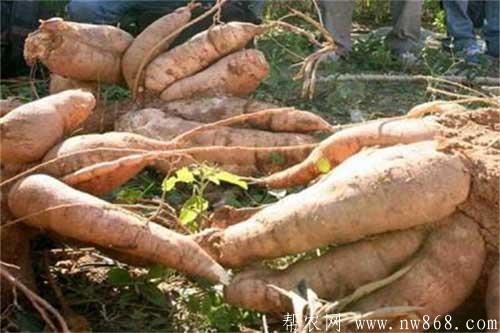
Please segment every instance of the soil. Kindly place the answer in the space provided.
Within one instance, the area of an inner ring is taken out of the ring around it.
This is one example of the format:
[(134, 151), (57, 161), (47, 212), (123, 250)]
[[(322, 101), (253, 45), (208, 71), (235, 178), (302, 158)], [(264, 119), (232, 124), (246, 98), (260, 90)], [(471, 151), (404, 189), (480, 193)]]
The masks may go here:
[[(449, 112), (439, 117), (438, 122), (444, 125), (447, 129), (441, 142), (440, 149), (447, 151), (459, 152), (463, 156), (472, 177), (471, 189), (468, 200), (459, 206), (460, 210), (479, 224), (481, 228), (481, 232), (489, 252), (483, 270), (483, 274), (476, 284), (475, 291), (463, 305), (454, 312), (454, 316), (458, 318), (469, 318), (475, 314), (480, 317), (485, 305), (489, 316), (492, 307), (490, 303), (499, 304), (494, 301), (495, 295), (491, 295), (491, 287), (487, 288), (489, 279), (498, 279), (498, 270), (492, 270), (493, 267), (498, 266), (499, 236), (499, 216), (500, 162), (500, 109), (488, 108), (474, 110), (468, 110), (464, 112)], [(488, 304), (483, 304), (486, 298)]]
[(500, 173), (500, 109), (488, 108), (475, 110), (470, 110), (463, 112), (449, 112), (439, 117), (438, 122), (446, 126), (445, 137), (441, 144), (441, 150), (458, 152), (463, 155), (472, 176), (472, 184), (469, 199), (460, 206), (460, 210), (480, 224), (485, 239), (491, 252), (498, 253), (499, 221), (499, 195)]

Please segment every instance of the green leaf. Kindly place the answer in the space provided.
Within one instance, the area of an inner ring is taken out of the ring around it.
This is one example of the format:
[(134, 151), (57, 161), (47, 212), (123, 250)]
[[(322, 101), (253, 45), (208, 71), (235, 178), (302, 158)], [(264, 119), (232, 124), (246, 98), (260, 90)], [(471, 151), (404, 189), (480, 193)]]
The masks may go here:
[(196, 167), (192, 169), (191, 168), (191, 173), (196, 176), (201, 176), (202, 171), (202, 167)]
[(324, 157), (321, 157), (316, 164), (317, 169), (322, 173), (328, 173), (332, 168), (330, 163), (328, 159)]
[(189, 207), (182, 207), (180, 212), (179, 214), (179, 218), (181, 222), (185, 225), (186, 225), (196, 220), (196, 219), (199, 214), (198, 212)]
[(188, 184), (194, 182), (195, 179), (193, 173), (186, 167), (184, 167), (182, 168), (176, 172), (177, 181), (179, 182), (188, 183)]
[(128, 203), (132, 203), (143, 196), (143, 192), (141, 189), (135, 188), (124, 188), (118, 192), (117, 196), (116, 196), (118, 200), (120, 200), (124, 201)]
[(146, 279), (150, 280), (151, 279), (159, 279), (163, 278), (170, 273), (170, 270), (161, 265), (155, 265), (149, 269), (149, 271), (146, 276)]
[(130, 290), (125, 290), (120, 296), (118, 302), (121, 303), (122, 306), (129, 306), (127, 303), (140, 301), (138, 296), (134, 291)]
[(208, 180), (213, 183), (217, 185), (220, 185), (220, 181), (216, 174), (211, 174), (207, 176)]
[(186, 201), (181, 209), (179, 216), (180, 221), (184, 224), (188, 224), (194, 221), (198, 216), (200, 214), (208, 209), (209, 204), (207, 200), (200, 196), (193, 196)]
[(156, 305), (163, 307), (167, 305), (167, 303), (164, 295), (161, 290), (158, 289), (155, 285), (151, 284), (144, 284), (139, 286), (139, 290), (140, 294), (144, 296), (148, 301)]
[(246, 182), (242, 180), (239, 176), (233, 174), (225, 171), (218, 171), (215, 176), (221, 181), (235, 185), (246, 190), (248, 189), (248, 186)]
[(175, 186), (178, 181), (177, 177), (176, 176), (172, 176), (167, 179), (166, 177), (162, 183), (162, 189), (164, 192), (168, 192), (172, 190)]
[(108, 271), (107, 278), (108, 282), (112, 284), (113, 285), (128, 285), (132, 283), (133, 281), (128, 271), (124, 269), (120, 268), (113, 268)]
[(191, 198), (187, 200), (185, 204), (193, 209), (197, 210), (200, 212), (202, 212), (208, 209), (209, 202), (204, 198), (200, 196), (192, 196)]

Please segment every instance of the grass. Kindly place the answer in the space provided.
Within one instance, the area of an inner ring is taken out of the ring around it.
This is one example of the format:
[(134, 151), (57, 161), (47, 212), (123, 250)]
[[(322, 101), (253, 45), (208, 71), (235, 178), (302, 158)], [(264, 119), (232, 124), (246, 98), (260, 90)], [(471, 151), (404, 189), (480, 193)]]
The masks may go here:
[[(71, 309), (86, 317), (94, 331), (116, 332), (121, 331), (236, 331), (245, 328), (261, 329), (261, 314), (232, 307), (224, 303), (219, 289), (200, 281), (195, 281), (161, 267), (141, 269), (108, 260), (97, 251), (82, 251), (76, 253), (50, 253), (50, 268)], [(426, 84), (406, 84), (375, 82), (330, 82), (319, 85), (313, 100), (300, 98), (301, 83), (292, 79), (298, 68), (295, 64), (315, 50), (305, 38), (280, 30), (273, 30), (257, 40), (256, 46), (264, 52), (271, 66), (271, 73), (255, 93), (254, 97), (319, 113), (334, 124), (404, 114), (411, 106), (436, 98), (426, 92)], [(443, 75), (454, 71), (462, 65), (458, 59), (432, 47), (425, 47), (414, 63), (408, 64), (392, 57), (380, 34), (371, 34), (355, 41), (352, 53), (348, 58), (335, 61), (325, 61), (320, 68), (320, 75), (355, 73), (381, 73)], [(211, 205), (224, 203), (237, 207), (253, 206), (274, 201), (284, 194), (251, 188), (247, 191), (231, 186), (209, 186), (205, 193)], [(161, 184), (164, 177), (148, 169), (105, 199), (130, 204), (143, 200), (158, 199), (162, 193)], [(22, 304), (3, 315), (2, 326), (14, 330), (32, 332), (43, 330), (44, 322), (28, 307)], [(356, 24), (366, 25), (388, 25), (387, 2), (364, 0), (359, 2), (355, 15)], [(15, 95), (27, 102), (33, 98), (33, 85), (25, 81), (18, 80), (1, 83), (1, 98)], [(47, 268), (38, 263), (35, 267), (39, 291), (52, 305), (61, 305), (46, 280)], [(426, 1), (424, 15), (425, 25), (443, 32), (443, 14), (437, 10), (435, 1)], [(191, 187), (180, 186), (166, 195), (166, 201), (177, 210), (191, 194)], [(68, 246), (41, 236), (35, 243), (35, 259), (40, 259), (45, 248), (64, 248), (68, 251)], [(119, 87), (106, 87), (103, 93), (108, 101), (128, 97), (127, 91)], [(266, 13), (269, 18), (276, 19), (286, 12), (286, 3), (278, 3), (274, 8), (268, 7)], [(302, 256), (294, 256), (269, 263), (272, 267), (283, 267)], [(40, 79), (33, 83), (40, 95), (47, 94), (47, 80)], [(294, 6), (313, 13), (310, 2), (291, 2)], [(487, 68), (486, 63), (467, 75), (481, 75)], [(280, 319), (275, 322), (277, 329), (282, 329)], [(54, 1), (44, 0), (52, 5)], [(316, 252), (305, 255), (315, 256)]]

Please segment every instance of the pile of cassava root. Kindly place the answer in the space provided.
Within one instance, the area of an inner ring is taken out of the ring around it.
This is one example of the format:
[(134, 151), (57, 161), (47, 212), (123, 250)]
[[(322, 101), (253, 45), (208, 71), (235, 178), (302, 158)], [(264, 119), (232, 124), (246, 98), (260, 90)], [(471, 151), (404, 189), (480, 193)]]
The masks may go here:
[[(361, 287), (390, 277), (404, 269), (404, 274), (348, 303), (343, 311), (362, 313), (406, 305), (411, 311), (400, 316), (443, 316), (472, 300), (480, 300), (490, 319), (499, 319), (498, 296), (498, 228), (500, 165), (500, 111), (499, 107), (470, 110), (451, 102), (432, 102), (417, 106), (405, 116), (337, 127), (310, 113), (233, 96), (252, 92), (268, 70), (264, 58), (255, 50), (241, 50), (262, 28), (244, 23), (232, 23), (213, 27), (169, 51), (167, 43), (157, 44), (190, 20), (190, 7), (182, 8), (155, 22), (135, 39), (117, 28), (73, 23), (55, 19), (43, 22), (39, 30), (28, 37), (25, 50), (28, 61), (39, 59), (54, 73), (71, 80), (119, 82), (123, 76), (131, 89), (137, 83), (164, 100), (148, 98), (146, 108), (123, 103), (113, 132), (82, 134), (78, 131), (95, 111), (96, 99), (89, 90), (65, 90), (3, 112), (0, 121), (1, 145), (2, 254), (0, 269), (34, 291), (30, 257), (30, 237), (43, 231), (67, 242), (91, 245), (117, 260), (135, 265), (161, 264), (187, 274), (223, 284), (226, 302), (245, 308), (277, 314), (293, 311), (293, 302), (276, 288), (291, 290), (304, 283), (322, 299), (333, 301), (346, 298)], [(133, 178), (148, 166), (166, 174), (197, 162), (211, 164), (249, 178), (252, 185), (273, 188), (306, 187), (273, 204), (249, 209), (222, 208), (214, 212), (210, 227), (196, 234), (183, 234), (100, 198)], [(321, 256), (297, 262), (279, 271), (256, 263), (311, 251), (328, 246), (329, 250)], [(12, 297), (8, 282), (2, 284), (2, 301)], [(319, 143), (315, 132), (330, 133)], [(143, 61), (152, 49), (154, 61)]]
[[(15, 274), (30, 286), (29, 235), (42, 230), (79, 243), (90, 244), (125, 262), (160, 263), (191, 275), (204, 277), (215, 283), (225, 283), (225, 296), (228, 303), (265, 312), (280, 313), (291, 311), (291, 302), (270, 285), (290, 290), (303, 281), (323, 299), (335, 300), (346, 296), (365, 284), (386, 278), (403, 267), (410, 267), (402, 277), (350, 305), (349, 310), (365, 312), (389, 306), (412, 305), (419, 316), (447, 314), (458, 307), (474, 292), (487, 299), (489, 316), (495, 318), (498, 308), (494, 282), (487, 287), (488, 281), (497, 279), (498, 249), (498, 196), (500, 168), (499, 151), (500, 110), (492, 108), (469, 110), (447, 102), (427, 104), (424, 109), (439, 110), (440, 114), (423, 118), (411, 117), (384, 119), (351, 126), (334, 133), (318, 145), (271, 147), (220, 146), (190, 147), (188, 138), (215, 128), (213, 124), (203, 125), (169, 140), (157, 140), (126, 132), (74, 136), (64, 140), (91, 112), (95, 101), (89, 92), (69, 90), (16, 108), (0, 119), (2, 135), (2, 248), (2, 261), (22, 267)], [(126, 182), (148, 165), (171, 170), (201, 160), (242, 170), (254, 175), (263, 174), (271, 152), (283, 154), (291, 167), (253, 180), (256, 185), (284, 188), (299, 185), (311, 186), (266, 207), (214, 214), (225, 221), (194, 235), (180, 234), (94, 196), (105, 194)], [(245, 269), (231, 279), (224, 267), (239, 269), (257, 261), (300, 253), (333, 244), (334, 248), (317, 258), (299, 262), (283, 270)], [(299, 112), (287, 109), (270, 109), (224, 119), (214, 124), (244, 119), (247, 124), (273, 124), (273, 119)]]
[[(253, 92), (263, 78), (268, 74), (269, 68), (264, 56), (260, 51), (253, 49), (242, 49), (266, 29), (262, 26), (240, 22), (233, 22), (214, 26), (194, 36), (187, 41), (169, 50), (170, 45), (190, 20), (194, 4), (178, 9), (154, 22), (134, 39), (130, 34), (114, 26), (85, 24), (65, 21), (59, 18), (42, 21), (38, 30), (30, 34), (26, 40), (24, 55), (28, 64), (33, 64), (40, 60), (53, 73), (64, 78), (81, 81), (80, 85), (92, 89), (92, 82), (107, 83), (126, 83), (131, 90), (146, 90), (145, 93), (160, 96), (162, 100), (167, 101), (218, 94), (241, 96)], [(54, 90), (59, 84), (54, 84)]]

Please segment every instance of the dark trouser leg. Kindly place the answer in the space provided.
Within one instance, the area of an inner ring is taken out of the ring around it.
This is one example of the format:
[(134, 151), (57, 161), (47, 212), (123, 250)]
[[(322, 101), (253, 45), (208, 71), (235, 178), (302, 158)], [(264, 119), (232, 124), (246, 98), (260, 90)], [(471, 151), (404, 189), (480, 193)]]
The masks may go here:
[(468, 0), (443, 0), (443, 4), (445, 12), (448, 35), (453, 38), (455, 50), (460, 51), (468, 48), (476, 44), (476, 40), (475, 36), (473, 23), (468, 14)]
[(134, 7), (140, 1), (138, 0), (133, 1), (127, 0), (120, 1), (116, 0), (102, 1), (104, 0), (72, 0), (68, 5), (68, 11), (70, 18), (72, 21), (88, 23), (116, 25), (124, 14), (130, 9)]
[(393, 29), (386, 37), (386, 42), (393, 51), (399, 54), (409, 52), (416, 48), (420, 37), (421, 21), (422, 0), (392, 0), (390, 3), (390, 8), (391, 12)]
[(467, 12), (469, 17), (473, 23), (473, 27), (476, 28), (480, 28), (483, 26), (485, 17), (484, 8), (484, 1), (482, 0), (475, 0), (471, 1), (468, 1), (468, 3)]
[(500, 0), (490, 0), (485, 2), (485, 17), (486, 21), (483, 27), (483, 36), (486, 42), (487, 46), (487, 53), (490, 55), (498, 58), (500, 46), (499, 47), (500, 32), (499, 34), (500, 26)]
[(325, 27), (332, 35), (335, 40), (340, 47), (347, 51), (351, 49), (352, 44), (351, 40), (352, 16), (355, 3), (353, 0), (321, 0), (319, 3), (321, 9), (322, 17)]

